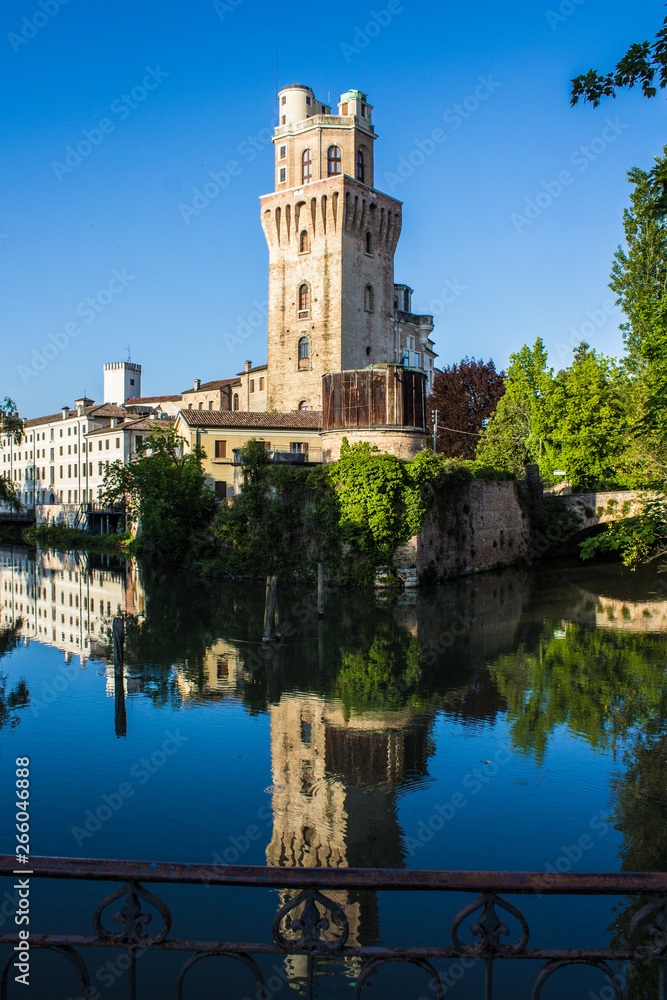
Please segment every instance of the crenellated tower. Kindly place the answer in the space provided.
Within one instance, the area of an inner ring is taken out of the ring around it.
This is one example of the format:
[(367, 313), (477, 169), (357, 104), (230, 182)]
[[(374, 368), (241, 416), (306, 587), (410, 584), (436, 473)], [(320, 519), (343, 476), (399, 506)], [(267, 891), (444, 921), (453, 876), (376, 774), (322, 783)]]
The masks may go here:
[(316, 99), (312, 89), (296, 84), (279, 91), (279, 124), (275, 130), (275, 191), (261, 198), (262, 223), (269, 249), (268, 363), (270, 374), (267, 410), (322, 409), (322, 376), (327, 373), (364, 368), (372, 364), (401, 362), (402, 352), (395, 321), (394, 286), (394, 256), (401, 229), (401, 202), (373, 189), (373, 144), (376, 138), (372, 120), (372, 109), (363, 93), (353, 90), (341, 96), (337, 114)]

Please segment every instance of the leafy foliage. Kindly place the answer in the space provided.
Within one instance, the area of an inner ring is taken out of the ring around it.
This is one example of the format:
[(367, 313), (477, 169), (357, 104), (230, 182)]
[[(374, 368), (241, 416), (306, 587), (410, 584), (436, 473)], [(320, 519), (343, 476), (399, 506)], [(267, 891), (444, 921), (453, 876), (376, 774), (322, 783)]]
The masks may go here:
[[(15, 443), (20, 444), (23, 438), (23, 420), (19, 417), (16, 405), (9, 397), (5, 397), (0, 406), (0, 435), (6, 435), (13, 439)], [(20, 510), (22, 506), (14, 483), (5, 475), (0, 475), (0, 504), (4, 504), (16, 510)]]
[[(496, 372), (494, 362), (465, 357), (461, 362), (435, 372), (432, 391), (427, 400), (429, 426), (433, 432), (434, 410), (438, 411), (437, 451), (449, 456), (470, 459), (474, 458), (480, 432), (486, 419), (490, 417), (505, 391), (505, 374)], [(465, 433), (454, 433), (445, 428), (450, 428)]]
[(128, 465), (116, 463), (110, 467), (104, 481), (103, 499), (110, 504), (125, 504), (130, 518), (141, 525), (141, 534), (137, 541), (137, 550), (164, 560), (180, 561), (193, 552), (202, 543), (198, 533), (202, 532), (210, 521), (215, 505), (215, 497), (206, 482), (202, 467), (203, 451), (198, 447), (188, 454), (182, 455), (182, 439), (178, 437), (172, 427), (156, 429), (143, 440), (138, 449), (139, 457)]
[(585, 540), (580, 546), (581, 558), (585, 560), (604, 553), (618, 553), (624, 565), (634, 569), (639, 565), (653, 560), (667, 554), (667, 498), (662, 494), (648, 494), (642, 501), (640, 512), (630, 517), (624, 517), (606, 526), (606, 530)]
[(540, 338), (532, 349), (526, 346), (512, 356), (508, 372), (508, 388), (483, 434), (477, 452), (477, 460), (520, 474), (526, 464), (538, 464), (542, 477), (550, 481), (555, 470), (563, 469), (574, 491), (628, 482), (625, 458), (629, 437), (629, 383), (622, 368), (582, 343), (576, 350), (571, 366), (555, 375), (547, 366), (547, 353)]
[(601, 74), (593, 69), (572, 79), (571, 104), (575, 105), (579, 100), (590, 101), (596, 108), (603, 96), (615, 97), (617, 90), (626, 87), (630, 89), (637, 85), (641, 85), (644, 96), (650, 98), (656, 95), (658, 86), (661, 90), (667, 86), (667, 16), (653, 43), (647, 41), (632, 44), (613, 70), (606, 74)]

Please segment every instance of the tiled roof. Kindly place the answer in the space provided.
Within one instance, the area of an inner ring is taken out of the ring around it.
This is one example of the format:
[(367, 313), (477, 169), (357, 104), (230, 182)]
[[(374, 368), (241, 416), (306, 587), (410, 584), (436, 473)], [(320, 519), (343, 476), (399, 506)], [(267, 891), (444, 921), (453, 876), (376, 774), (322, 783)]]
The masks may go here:
[(143, 404), (147, 404), (159, 402), (177, 401), (181, 401), (181, 393), (174, 395), (167, 395), (148, 397), (137, 397), (126, 400), (126, 406)]
[(307, 429), (318, 430), (322, 428), (322, 411), (295, 411), (287, 413), (226, 411), (181, 410), (181, 415), (188, 425), (194, 427), (230, 427), (268, 429)]
[(267, 363), (260, 365), (256, 366), (238, 373), (239, 377), (240, 376), (266, 370), (268, 367)]
[[(83, 415), (91, 418), (100, 417), (123, 417), (127, 416), (127, 411), (122, 407), (120, 407), (115, 404), (103, 404), (92, 405), (83, 408)], [(27, 419), (26, 423), (26, 427), (32, 427), (63, 420), (62, 411), (58, 413), (40, 417)], [(69, 417), (64, 419), (73, 419), (78, 417), (76, 408), (70, 408)]]
[(205, 391), (213, 390), (227, 387), (239, 383), (239, 379), (237, 377), (211, 381), (201, 384), (198, 389), (191, 387), (183, 391), (182, 395)]
[(157, 427), (166, 428), (173, 425), (167, 420), (162, 420), (146, 417), (138, 417), (132, 414), (130, 419), (126, 419), (123, 423), (118, 424), (114, 427), (103, 427), (87, 432), (87, 437), (117, 434), (127, 431), (153, 430)]

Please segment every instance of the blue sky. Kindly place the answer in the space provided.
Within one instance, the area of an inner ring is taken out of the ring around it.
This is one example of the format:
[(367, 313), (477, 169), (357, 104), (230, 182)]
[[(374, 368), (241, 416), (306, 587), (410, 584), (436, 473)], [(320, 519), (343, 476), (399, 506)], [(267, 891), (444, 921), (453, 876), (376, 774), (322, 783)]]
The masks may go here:
[[(258, 196), (272, 189), (273, 148), (267, 138), (275, 116), (276, 55), (279, 85), (307, 83), (324, 102), (353, 87), (368, 93), (377, 133), (375, 186), (404, 201), (404, 226), (396, 257), (396, 280), (413, 286), (415, 311), (436, 313), (435, 341), (441, 364), (452, 364), (466, 355), (493, 359), (500, 369), (524, 343), (543, 337), (555, 368), (570, 362), (572, 345), (582, 336), (602, 352), (621, 355), (622, 342), (608, 277), (630, 191), (625, 174), (634, 164), (649, 169), (667, 139), (665, 93), (648, 102), (637, 90), (599, 106), (569, 106), (569, 79), (588, 68), (610, 69), (633, 41), (652, 40), (666, 12), (662, 3), (597, 0), (519, 0), (505, 6), (486, 0), (463, 5), (415, 0), (327, 5), (236, 0), (86, 4), (81, 0), (16, 0), (0, 9), (3, 156), (0, 160), (0, 321), (3, 341), (0, 396), (11, 395), (25, 417), (54, 411), (84, 392), (100, 401), (103, 363), (128, 357), (143, 365), (143, 394), (170, 394), (201, 380), (225, 377), (266, 358), (267, 251), (260, 224)], [(225, 187), (186, 222), (180, 209), (217, 173), (224, 181), (229, 162), (234, 163)], [(435, 128), (447, 136), (441, 143), (430, 140)], [(68, 155), (81, 143), (85, 156)]]

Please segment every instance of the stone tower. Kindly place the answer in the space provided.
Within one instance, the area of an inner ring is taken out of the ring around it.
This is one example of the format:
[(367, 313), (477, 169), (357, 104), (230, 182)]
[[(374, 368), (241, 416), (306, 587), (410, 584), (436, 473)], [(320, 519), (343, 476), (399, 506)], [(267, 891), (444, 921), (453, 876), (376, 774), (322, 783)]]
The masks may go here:
[(295, 84), (282, 89), (278, 95), (279, 123), (275, 130), (275, 191), (261, 198), (262, 224), (269, 248), (268, 391), (267, 410), (322, 409), (322, 375), (330, 372), (363, 368), (371, 364), (399, 361), (401, 355), (394, 320), (394, 255), (401, 228), (401, 202), (374, 190), (372, 109), (363, 93), (353, 90), (341, 96), (337, 114), (316, 100), (311, 88)]

